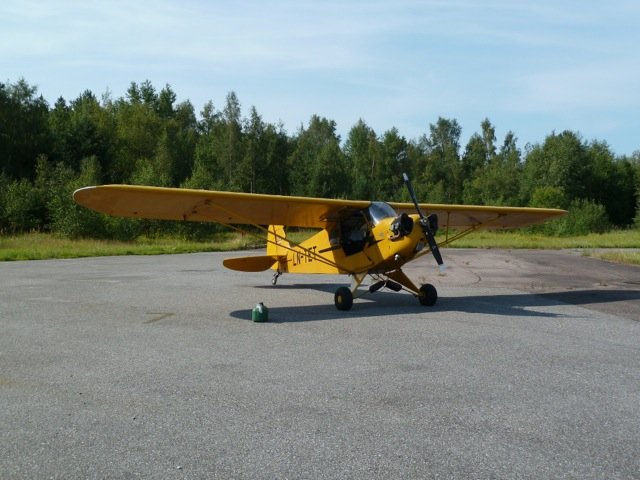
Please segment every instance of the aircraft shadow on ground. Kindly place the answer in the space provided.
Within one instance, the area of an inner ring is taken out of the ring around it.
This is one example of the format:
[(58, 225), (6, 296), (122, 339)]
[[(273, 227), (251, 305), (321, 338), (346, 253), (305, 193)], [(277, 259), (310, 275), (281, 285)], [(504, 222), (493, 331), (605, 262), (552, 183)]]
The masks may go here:
[(640, 291), (634, 290), (609, 290), (590, 289), (586, 290), (575, 290), (562, 292), (558, 292), (539, 294), (543, 297), (560, 302), (576, 305), (586, 305), (600, 303), (608, 303), (634, 301), (640, 300)]
[[(269, 306), (270, 322), (275, 323), (301, 322), (358, 318), (392, 317), (403, 315), (412, 315), (429, 316), (444, 312), (458, 312), (462, 314), (482, 314), (502, 316), (555, 318), (565, 316), (560, 313), (542, 311), (546, 308), (567, 304), (582, 306), (597, 303), (640, 300), (640, 292), (628, 290), (600, 290), (594, 289), (538, 294), (533, 293), (509, 294), (493, 294), (456, 297), (440, 297), (437, 304), (432, 307), (421, 306), (415, 297), (406, 293), (379, 291), (372, 294), (367, 293), (362, 297), (355, 300), (352, 310), (346, 311), (338, 311), (333, 304), (333, 294), (339, 285), (325, 284), (305, 284), (303, 285), (279, 285), (277, 290), (295, 290), (310, 289), (326, 292), (327, 304), (303, 305), (280, 307)], [(229, 314), (234, 318), (251, 320), (251, 309), (235, 310)], [(274, 288), (265, 286), (259, 286), (255, 288)]]

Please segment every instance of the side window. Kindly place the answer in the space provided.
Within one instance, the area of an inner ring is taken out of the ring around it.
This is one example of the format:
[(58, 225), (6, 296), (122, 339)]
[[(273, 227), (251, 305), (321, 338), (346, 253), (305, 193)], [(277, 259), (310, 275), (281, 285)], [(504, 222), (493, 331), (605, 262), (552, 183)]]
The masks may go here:
[(357, 211), (342, 219), (340, 223), (342, 243), (343, 250), (347, 256), (350, 255), (361, 252), (364, 248), (370, 232), (369, 222), (362, 211)]

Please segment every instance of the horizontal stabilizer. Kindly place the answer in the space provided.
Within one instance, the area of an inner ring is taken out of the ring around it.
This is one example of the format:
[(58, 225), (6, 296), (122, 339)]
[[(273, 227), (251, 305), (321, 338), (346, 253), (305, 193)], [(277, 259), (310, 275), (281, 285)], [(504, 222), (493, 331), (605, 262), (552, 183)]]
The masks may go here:
[(280, 257), (267, 255), (265, 256), (253, 256), (233, 258), (223, 260), (223, 265), (227, 268), (234, 270), (245, 272), (258, 272), (267, 270), (280, 260)]

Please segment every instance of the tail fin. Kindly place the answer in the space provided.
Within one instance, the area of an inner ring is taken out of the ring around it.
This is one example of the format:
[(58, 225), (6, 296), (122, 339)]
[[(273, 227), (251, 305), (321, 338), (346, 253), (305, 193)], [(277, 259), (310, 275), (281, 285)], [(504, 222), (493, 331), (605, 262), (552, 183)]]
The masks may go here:
[[(283, 226), (277, 225), (270, 225), (268, 229), (267, 240), (267, 251), (265, 256), (252, 256), (237, 258), (228, 258), (223, 261), (224, 266), (230, 269), (245, 272), (257, 272), (266, 270), (270, 268), (278, 271), (278, 274), (285, 272), (287, 263), (287, 255), (290, 245), (286, 238), (286, 234)], [(273, 284), (275, 285), (276, 276)]]
[(286, 239), (286, 233), (283, 225), (270, 225), (268, 229), (267, 242), (267, 255), (279, 257), (282, 256), (286, 256), (289, 250), (290, 246), (289, 242)]

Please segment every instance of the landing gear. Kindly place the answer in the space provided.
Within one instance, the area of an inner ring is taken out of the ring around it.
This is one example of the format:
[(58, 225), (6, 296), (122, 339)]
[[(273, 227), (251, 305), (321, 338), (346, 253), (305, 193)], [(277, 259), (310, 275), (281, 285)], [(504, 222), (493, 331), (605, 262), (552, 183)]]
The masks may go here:
[(437, 302), (438, 296), (436, 288), (430, 284), (425, 284), (420, 287), (419, 292), (418, 298), (421, 304), (427, 306), (433, 306)]
[(341, 287), (336, 290), (334, 297), (335, 305), (338, 310), (344, 310), (342, 311), (350, 310), (353, 304), (353, 295), (350, 289), (346, 287)]
[[(437, 302), (438, 296), (436, 288), (430, 284), (424, 284), (418, 289), (411, 283), (412, 293), (418, 291), (418, 299), (421, 304), (427, 306), (432, 306)], [(352, 308), (354, 299), (354, 295), (351, 289), (347, 287), (339, 287), (335, 292), (334, 298), (336, 309), (346, 311)], [(385, 279), (373, 284), (369, 289), (369, 293), (373, 293), (381, 288), (386, 286), (392, 290), (397, 291), (402, 290), (403, 286), (389, 279)], [(397, 273), (394, 277), (398, 278)]]
[(273, 276), (273, 277), (271, 282), (273, 286), (275, 286), (279, 277), (281, 274), (280, 270), (279, 272), (278, 270)]

